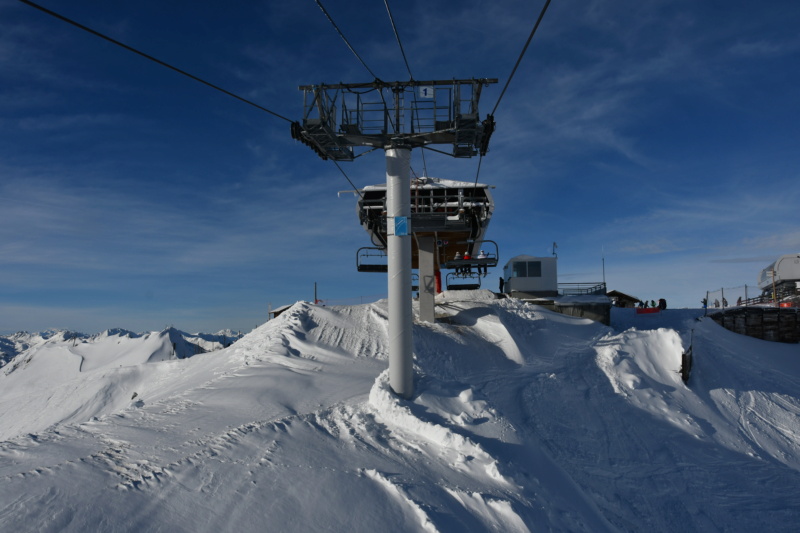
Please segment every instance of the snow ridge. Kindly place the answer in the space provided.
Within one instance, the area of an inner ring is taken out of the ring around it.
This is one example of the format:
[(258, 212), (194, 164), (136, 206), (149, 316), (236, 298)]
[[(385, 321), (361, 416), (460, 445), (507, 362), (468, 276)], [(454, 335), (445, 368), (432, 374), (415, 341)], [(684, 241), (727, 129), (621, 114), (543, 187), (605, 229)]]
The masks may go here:
[[(0, 374), (0, 520), (3, 530), (85, 530), (262, 531), (346, 530), (351, 531), (602, 531), (749, 530), (791, 531), (800, 516), (800, 361), (796, 347), (740, 337), (688, 311), (667, 310), (660, 323), (615, 309), (614, 328), (557, 314), (511, 299), (497, 300), (487, 291), (445, 295), (437, 301), (437, 324), (414, 324), (415, 395), (406, 401), (393, 395), (387, 377), (386, 301), (362, 306), (323, 307), (301, 302), (226, 348), (181, 359), (173, 354), (180, 341), (168, 330), (139, 337), (119, 330), (81, 340), (42, 342), (12, 360), (17, 370)], [(687, 347), (693, 331), (696, 362), (687, 387), (677, 374), (681, 352)]]

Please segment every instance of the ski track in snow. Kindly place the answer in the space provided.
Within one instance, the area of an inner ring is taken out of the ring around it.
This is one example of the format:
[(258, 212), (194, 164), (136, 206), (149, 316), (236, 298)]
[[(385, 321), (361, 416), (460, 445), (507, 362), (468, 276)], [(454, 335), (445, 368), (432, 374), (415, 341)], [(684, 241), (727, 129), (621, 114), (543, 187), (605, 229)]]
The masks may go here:
[[(8, 363), (17, 369), (4, 380), (32, 373), (31, 384), (0, 397), (0, 466), (0, 526), (20, 531), (161, 531), (277, 530), (430, 531), (596, 531), (753, 530), (791, 531), (800, 515), (800, 438), (797, 347), (745, 340), (711, 323), (674, 310), (671, 327), (651, 328), (635, 316), (623, 315), (612, 329), (590, 321), (562, 316), (515, 300), (494, 300), (486, 290), (445, 293), (437, 302), (437, 324), (415, 324), (416, 397), (406, 401), (395, 396), (388, 387), (385, 303), (331, 309), (300, 303), (227, 349), (182, 360), (157, 360), (128, 347), (128, 357), (150, 361), (112, 369), (108, 352), (83, 350), (75, 377), (57, 385), (37, 400), (35, 369), (56, 358), (75, 372), (69, 350), (26, 351)], [(687, 387), (677, 373), (691, 328), (695, 330), (695, 367)], [(36, 421), (40, 409), (54, 409), (54, 419)]]

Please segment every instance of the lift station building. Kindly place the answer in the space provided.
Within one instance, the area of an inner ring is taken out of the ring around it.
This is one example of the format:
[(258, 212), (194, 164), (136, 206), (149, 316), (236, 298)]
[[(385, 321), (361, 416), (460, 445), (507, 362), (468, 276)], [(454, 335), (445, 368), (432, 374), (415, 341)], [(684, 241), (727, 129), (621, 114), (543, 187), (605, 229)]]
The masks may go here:
[(557, 257), (536, 257), (528, 255), (519, 255), (510, 259), (503, 268), (504, 292), (513, 297), (521, 298), (554, 297), (558, 296)]

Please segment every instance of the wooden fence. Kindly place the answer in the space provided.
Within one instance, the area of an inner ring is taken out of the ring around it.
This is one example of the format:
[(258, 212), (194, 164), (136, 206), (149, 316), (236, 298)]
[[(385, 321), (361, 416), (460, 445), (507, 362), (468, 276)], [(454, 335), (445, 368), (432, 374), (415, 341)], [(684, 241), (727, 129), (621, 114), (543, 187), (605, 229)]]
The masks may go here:
[(730, 331), (765, 340), (788, 343), (800, 343), (800, 313), (798, 308), (750, 307), (737, 307), (714, 313), (708, 314), (712, 319)]

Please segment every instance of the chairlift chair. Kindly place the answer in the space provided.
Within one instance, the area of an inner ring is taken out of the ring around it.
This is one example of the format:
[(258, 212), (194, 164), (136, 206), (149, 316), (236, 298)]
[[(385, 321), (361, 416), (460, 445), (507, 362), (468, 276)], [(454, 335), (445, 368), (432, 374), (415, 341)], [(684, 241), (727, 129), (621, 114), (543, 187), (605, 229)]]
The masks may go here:
[(368, 272), (387, 273), (388, 271), (387, 255), (385, 249), (374, 247), (363, 247), (357, 250), (357, 271), (362, 272)]
[(481, 288), (481, 276), (476, 272), (462, 273), (451, 272), (447, 274), (446, 283), (447, 290), (476, 290)]
[[(462, 269), (476, 270), (480, 267), (491, 268), (497, 267), (499, 255), (497, 242), (490, 240), (470, 240), (456, 242), (455, 245), (450, 245), (444, 251), (448, 259), (442, 262), (442, 268), (447, 269)], [(460, 252), (463, 250), (469, 250), (471, 257), (470, 259), (452, 259), (456, 251)], [(489, 248), (486, 258), (478, 259), (476, 251)]]

